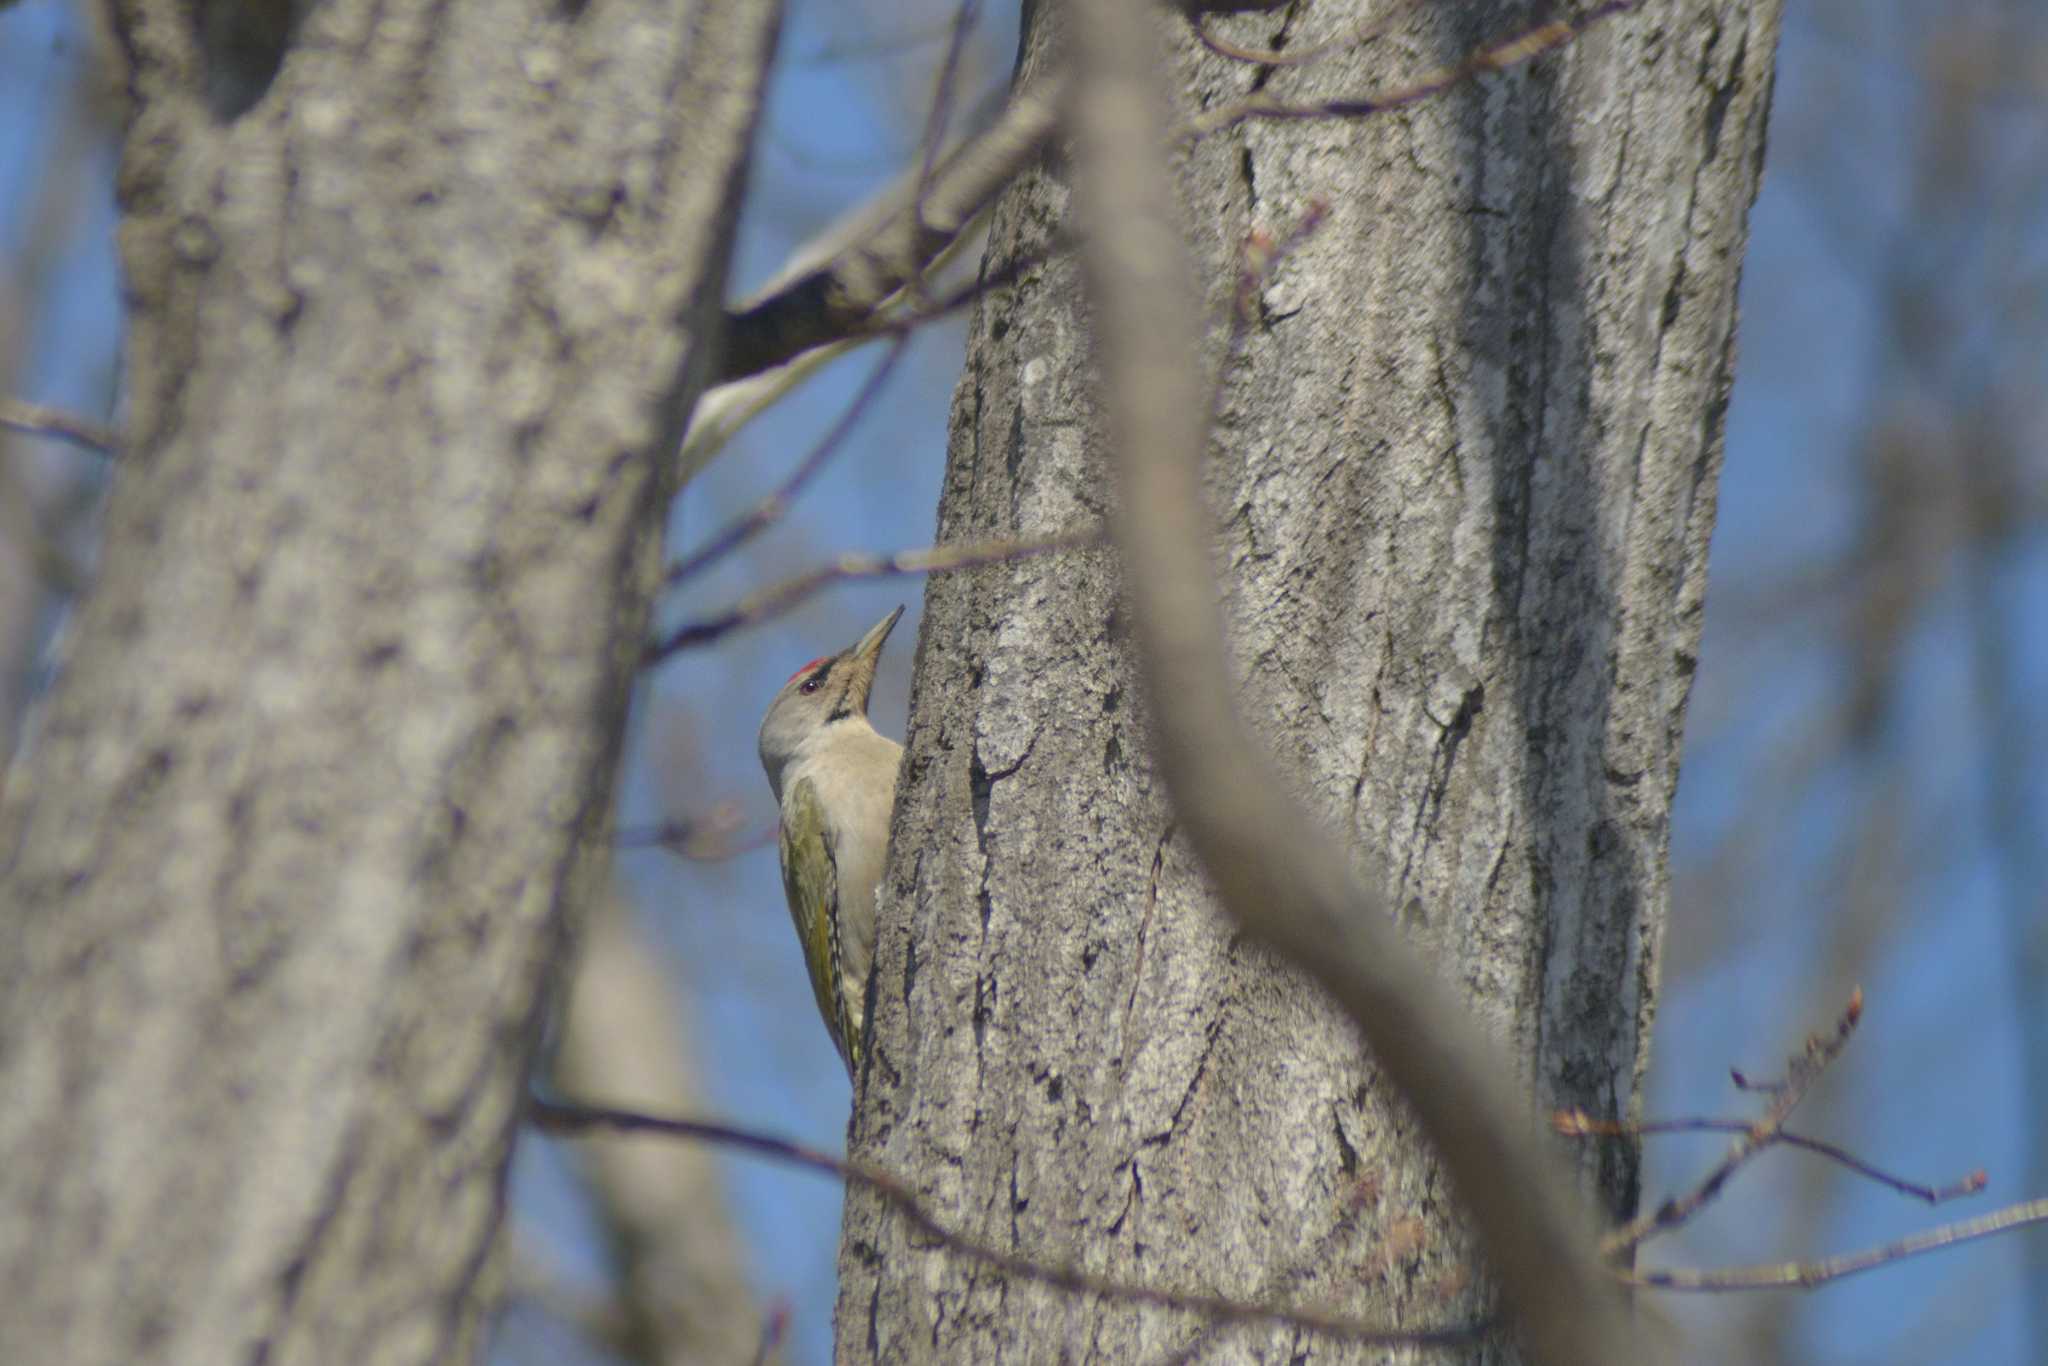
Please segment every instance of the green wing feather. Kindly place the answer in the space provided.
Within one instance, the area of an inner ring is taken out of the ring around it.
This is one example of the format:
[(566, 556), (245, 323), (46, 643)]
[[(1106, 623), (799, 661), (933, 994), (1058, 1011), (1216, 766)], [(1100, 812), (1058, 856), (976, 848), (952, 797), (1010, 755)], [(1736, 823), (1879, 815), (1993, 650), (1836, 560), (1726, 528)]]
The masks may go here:
[(786, 893), (817, 1004), (833, 1042), (852, 1076), (858, 1069), (860, 1040), (852, 1021), (851, 1005), (845, 998), (838, 931), (836, 850), (814, 787), (810, 780), (799, 780), (785, 796), (780, 833), (780, 856)]

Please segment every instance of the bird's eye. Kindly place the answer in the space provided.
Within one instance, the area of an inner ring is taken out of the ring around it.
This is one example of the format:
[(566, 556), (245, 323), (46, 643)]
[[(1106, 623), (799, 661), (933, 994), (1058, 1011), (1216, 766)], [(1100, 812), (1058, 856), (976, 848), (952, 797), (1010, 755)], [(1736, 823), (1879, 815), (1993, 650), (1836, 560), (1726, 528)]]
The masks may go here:
[(815, 676), (805, 680), (800, 687), (800, 693), (807, 695), (813, 694), (820, 688), (822, 680)]

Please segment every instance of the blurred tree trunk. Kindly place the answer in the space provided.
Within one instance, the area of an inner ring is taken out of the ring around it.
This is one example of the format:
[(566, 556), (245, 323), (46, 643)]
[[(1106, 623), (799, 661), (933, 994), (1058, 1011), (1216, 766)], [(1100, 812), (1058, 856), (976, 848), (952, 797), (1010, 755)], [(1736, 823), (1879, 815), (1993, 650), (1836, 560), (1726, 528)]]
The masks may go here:
[[(1221, 402), (1211, 484), (1245, 712), (1512, 1055), (1537, 1107), (1632, 1113), (1647, 1057), (1666, 895), (1668, 822), (1698, 636), (1748, 207), (1757, 189), (1778, 19), (1776, 0), (1692, 0), (1605, 23), (1534, 66), (1467, 82), (1403, 115), (1247, 125), (1202, 140), (1184, 164), (1184, 196), (1220, 320), (1254, 228), (1282, 236), (1318, 200), (1331, 215), (1271, 281)], [(1470, 1320), (1485, 1295), (1438, 1172), (1350, 1030), (1312, 989), (1234, 935), (1210, 904), (1152, 774), (1111, 559), (1101, 553), (952, 575), (929, 588), (875, 984), (875, 1053), (859, 1089), (854, 1150), (914, 1180), (954, 1225), (1037, 1258), (1160, 1286), (1330, 1308), (1409, 1328)], [(910, 1236), (870, 1194), (850, 1194), (841, 1256), (838, 1349), (843, 1360), (1138, 1360), (1175, 1351), (1268, 1362), (1297, 1359), (1301, 1335), (1280, 1327), (1207, 1330), (1187, 1317), (1012, 1283)], [(1078, 272), (1061, 256), (981, 306), (954, 409), (940, 539), (1052, 530), (1101, 516), (1108, 490)], [(1180, 33), (1177, 70), (1189, 114), (1258, 90), (1291, 102), (1373, 94), (1443, 65), (1512, 30), (1513, 18), (1435, 6), (1407, 36), (1285, 72), (1219, 61)], [(990, 229), (989, 269), (1045, 250), (1068, 220), (1067, 169), (1055, 160), (1010, 189)], [(1614, 1214), (1637, 1200), (1636, 1151), (1617, 1143), (1583, 1150), (1587, 1193)], [(1286, 16), (1226, 20), (1239, 42), (1303, 46), (1356, 20), (1316, 6), (1296, 32)], [(1054, 6), (1039, 6), (1025, 36), (1024, 75), (1059, 59)]]
[(0, 804), (0, 1277), (0, 1361), (126, 1362), (459, 1361), (476, 1345), (535, 1023), (574, 911), (603, 885), (614, 765), (660, 554), (668, 453), (711, 364), (731, 221), (776, 19), (774, 3), (423, 4), (423, 0), (206, 7), (203, 38), (182, 3), (133, 0), (118, 9), (135, 102), (121, 173), (132, 427), (107, 515), (103, 569), (70, 629), (62, 675)]
[[(744, 1268), (744, 1246), (728, 1211), (718, 1155), (709, 1147), (656, 1136), (598, 1134), (578, 1145), (576, 1155), (611, 1251), (616, 1279), (617, 1329), (604, 1344), (625, 1361), (651, 1366), (749, 1361), (763, 1340), (762, 1318)], [(680, 1034), (685, 1004), (673, 975), (662, 971), (660, 950), (635, 926), (630, 905), (614, 894), (590, 908), (560, 1018), (560, 1037), (552, 1062), (552, 1080), (563, 1095), (666, 1115), (704, 1113), (707, 1107), (697, 1053)]]

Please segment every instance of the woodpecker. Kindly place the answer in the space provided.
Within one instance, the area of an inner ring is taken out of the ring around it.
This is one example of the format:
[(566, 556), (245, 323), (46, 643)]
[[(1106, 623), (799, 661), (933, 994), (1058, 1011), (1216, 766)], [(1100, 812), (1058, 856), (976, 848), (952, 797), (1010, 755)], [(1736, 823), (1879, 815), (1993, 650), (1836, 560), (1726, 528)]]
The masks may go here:
[(863, 1036), (865, 995), (876, 935), (876, 892), (884, 864), (902, 746), (875, 731), (865, 714), (881, 651), (904, 608), (899, 606), (846, 651), (809, 661), (789, 678), (770, 704), (759, 732), (758, 751), (781, 812), (779, 848), (785, 891), (820, 1013), (851, 1077), (857, 1073)]

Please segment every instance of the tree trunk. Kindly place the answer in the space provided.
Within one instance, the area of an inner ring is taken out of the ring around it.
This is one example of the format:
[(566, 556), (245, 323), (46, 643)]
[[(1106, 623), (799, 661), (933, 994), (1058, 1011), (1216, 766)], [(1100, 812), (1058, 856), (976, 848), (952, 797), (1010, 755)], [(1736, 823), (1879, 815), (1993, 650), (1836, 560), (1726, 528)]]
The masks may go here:
[[(713, 1148), (660, 1136), (597, 1134), (577, 1145), (576, 1156), (598, 1216), (618, 1285), (603, 1344), (625, 1362), (654, 1366), (748, 1361), (762, 1342), (762, 1319), (745, 1268), (745, 1246), (728, 1209), (722, 1167)], [(577, 963), (565, 994), (550, 1079), (563, 1096), (661, 1114), (700, 1114), (710, 1108), (694, 1043), (681, 1037), (684, 1002), (673, 979), (662, 971), (662, 953), (634, 922), (630, 906), (615, 894), (588, 908)]]
[[(1245, 350), (1223, 387), (1210, 480), (1244, 713), (1510, 1054), (1537, 1108), (1632, 1113), (1647, 1053), (1667, 884), (1668, 819), (1698, 635), (1747, 212), (1757, 187), (1779, 8), (1773, 0), (1704, 0), (1617, 18), (1530, 67), (1464, 82), (1413, 110), (1364, 120), (1249, 123), (1197, 143), (1182, 178), (1215, 317), (1228, 307), (1252, 230), (1283, 236), (1319, 200), (1331, 211), (1262, 292)], [(1234, 935), (1212, 906), (1152, 774), (1112, 560), (1101, 553), (952, 575), (929, 589), (876, 970), (873, 1057), (859, 1089), (855, 1153), (911, 1178), (951, 1225), (1041, 1260), (1156, 1286), (1343, 1311), (1394, 1327), (1470, 1322), (1485, 1294), (1439, 1172), (1352, 1031), (1310, 986)], [(850, 1194), (842, 1248), (838, 1347), (844, 1360), (1139, 1360), (1173, 1351), (1259, 1361), (1300, 1359), (1305, 1335), (1285, 1326), (1211, 1330), (1189, 1316), (1014, 1283), (912, 1236), (871, 1194)], [(955, 406), (940, 539), (1043, 532), (1102, 515), (1108, 490), (1078, 272), (1059, 257), (983, 304)], [(1438, 6), (1422, 33), (1283, 71), (1222, 62), (1183, 37), (1177, 48), (1184, 112), (1216, 108), (1255, 88), (1292, 104), (1379, 93), (1456, 60), (1513, 25)], [(991, 226), (989, 269), (1046, 250), (1069, 219), (1066, 165), (1054, 162), (1011, 188)], [(1583, 1150), (1584, 1185), (1610, 1214), (1635, 1204), (1637, 1154), (1619, 1142)], [(1049, 6), (1026, 33), (1024, 75), (1060, 59)], [(1232, 38), (1269, 47), (1290, 20), (1226, 20)], [(1356, 22), (1313, 7), (1294, 48)]]
[(731, 217), (777, 16), (773, 4), (322, 2), (288, 32), (261, 24), (287, 6), (204, 5), (204, 39), (173, 0), (131, 0), (119, 13), (136, 102), (121, 173), (132, 424), (108, 513), (100, 579), (71, 627), (63, 670), (0, 805), (0, 1229), (0, 1361), (124, 1362), (460, 1361), (475, 1347), (536, 1019), (575, 909), (604, 882), (614, 765), (660, 553), (668, 451), (711, 368)]

